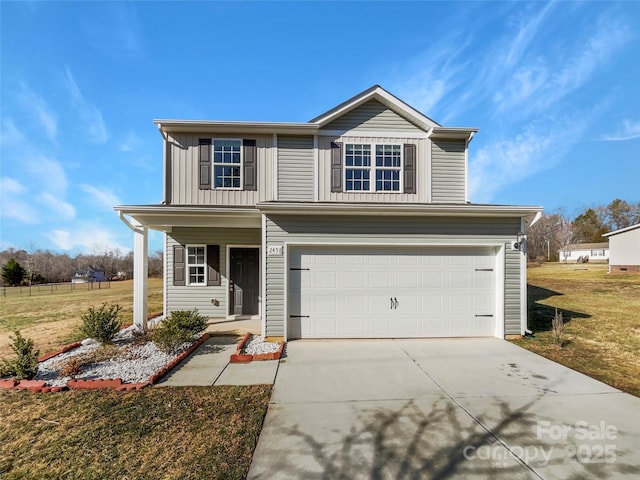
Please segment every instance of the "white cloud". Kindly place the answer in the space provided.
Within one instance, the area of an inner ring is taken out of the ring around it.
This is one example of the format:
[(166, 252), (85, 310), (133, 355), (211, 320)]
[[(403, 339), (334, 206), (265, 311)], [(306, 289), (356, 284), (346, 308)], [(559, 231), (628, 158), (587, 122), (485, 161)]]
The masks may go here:
[(0, 143), (4, 146), (13, 146), (21, 144), (25, 139), (24, 135), (15, 125), (12, 119), (8, 118), (3, 118), (0, 127)]
[(50, 193), (44, 192), (38, 198), (39, 202), (52, 212), (61, 218), (67, 220), (75, 218), (76, 212), (75, 207), (63, 199)]
[(77, 250), (87, 253), (98, 251), (105, 251), (117, 249), (124, 253), (131, 251), (130, 247), (124, 246), (119, 243), (111, 232), (95, 224), (82, 224), (72, 231), (65, 229), (56, 229), (46, 235), (56, 247), (62, 250)]
[(26, 199), (27, 193), (26, 187), (16, 180), (9, 177), (2, 177), (0, 180), (0, 217), (8, 219), (12, 219), (24, 224), (33, 225), (38, 223), (38, 211), (32, 207)]
[(601, 138), (601, 140), (610, 141), (622, 141), (635, 139), (640, 138), (640, 121), (633, 121), (627, 119), (622, 122), (622, 126), (617, 129), (614, 133), (604, 134)]
[(590, 119), (585, 117), (582, 118), (570, 118), (550, 124), (530, 125), (526, 130), (512, 138), (500, 139), (483, 147), (469, 160), (469, 192), (470, 200), (475, 203), (487, 203), (491, 201), (496, 193), (508, 185), (518, 182), (556, 164), (579, 140), (589, 125)]
[(35, 153), (27, 159), (26, 164), (27, 170), (37, 182), (42, 190), (61, 196), (65, 195), (68, 187), (68, 183), (66, 174), (63, 165), (58, 161), (38, 153)]
[(69, 93), (72, 99), (72, 104), (81, 120), (85, 129), (91, 140), (97, 143), (105, 143), (109, 137), (109, 134), (101, 112), (96, 106), (86, 100), (72, 74), (68, 67), (66, 70), (66, 82)]
[(17, 96), (27, 113), (35, 116), (36, 121), (39, 122), (49, 140), (54, 143), (56, 142), (58, 127), (57, 120), (57, 116), (49, 107), (46, 101), (41, 97), (30, 89), (26, 83), (22, 83), (20, 91)]
[(95, 204), (108, 210), (112, 210), (113, 206), (121, 204), (120, 200), (118, 198), (112, 191), (107, 188), (98, 188), (98, 187), (86, 184), (81, 184), (80, 187), (83, 191), (89, 195), (91, 199)]
[(26, 189), (21, 183), (14, 179), (9, 177), (0, 177), (0, 189), (3, 194), (18, 194), (22, 193), (26, 191)]

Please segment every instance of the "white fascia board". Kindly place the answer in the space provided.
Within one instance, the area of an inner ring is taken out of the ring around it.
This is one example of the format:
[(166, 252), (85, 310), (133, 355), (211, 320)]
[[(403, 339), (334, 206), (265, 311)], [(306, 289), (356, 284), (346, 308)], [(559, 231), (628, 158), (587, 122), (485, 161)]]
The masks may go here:
[(469, 143), (477, 132), (478, 132), (478, 128), (462, 127), (434, 127), (431, 131), (429, 137), (433, 139), (452, 139), (467, 140)]
[(536, 214), (543, 207), (515, 206), (472, 205), (466, 204), (455, 205), (431, 204), (370, 204), (366, 203), (356, 204), (319, 202), (313, 203), (296, 203), (274, 202), (272, 203), (260, 203), (256, 205), (259, 210), (268, 214), (307, 214), (330, 215), (379, 215), (383, 214), (413, 216), (461, 216), (484, 217), (519, 217)]
[(639, 228), (640, 228), (640, 224), (635, 224), (637, 225), (633, 225), (615, 231), (604, 234), (602, 236), (607, 237), (615, 235), (629, 231)]
[(319, 129), (317, 125), (310, 123), (280, 122), (251, 122), (229, 121), (210, 121), (188, 120), (161, 120), (153, 120), (162, 133), (206, 133), (210, 134), (219, 133), (243, 133), (266, 134), (278, 133), (303, 134), (313, 134)]
[(261, 212), (254, 208), (240, 208), (236, 207), (226, 208), (213, 208), (159, 206), (152, 205), (148, 206), (118, 206), (114, 207), (125, 223), (129, 223), (123, 215), (127, 215), (144, 226), (151, 229), (168, 232), (174, 227), (201, 227), (214, 226), (242, 228), (260, 228)]

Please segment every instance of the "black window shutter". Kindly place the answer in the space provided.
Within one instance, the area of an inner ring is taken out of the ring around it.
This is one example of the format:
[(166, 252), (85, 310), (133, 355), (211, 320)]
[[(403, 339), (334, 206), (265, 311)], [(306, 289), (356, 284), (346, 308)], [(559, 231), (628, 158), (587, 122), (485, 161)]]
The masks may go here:
[(173, 245), (173, 286), (185, 286), (185, 247), (181, 245)]
[(207, 259), (208, 273), (207, 286), (221, 286), (220, 261), (220, 245), (207, 245)]
[(243, 180), (244, 182), (243, 189), (249, 191), (253, 191), (257, 190), (257, 151), (256, 140), (244, 139), (243, 142)]
[(331, 142), (331, 192), (343, 192), (342, 182), (343, 174), (342, 169), (342, 143), (338, 142)]
[(403, 146), (404, 150), (404, 193), (416, 194), (416, 144), (406, 144)]
[(199, 141), (199, 155), (198, 153), (199, 161), (198, 168), (199, 182), (199, 189), (211, 189), (211, 140), (210, 138), (201, 138)]

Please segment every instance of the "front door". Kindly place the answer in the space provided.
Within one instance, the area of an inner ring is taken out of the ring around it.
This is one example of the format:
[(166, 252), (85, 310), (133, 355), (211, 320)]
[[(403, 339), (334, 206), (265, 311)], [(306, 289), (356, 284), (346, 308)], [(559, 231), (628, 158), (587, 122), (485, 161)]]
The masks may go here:
[(259, 312), (259, 292), (260, 288), (259, 265), (260, 260), (258, 248), (230, 248), (229, 314), (234, 315), (257, 315)]

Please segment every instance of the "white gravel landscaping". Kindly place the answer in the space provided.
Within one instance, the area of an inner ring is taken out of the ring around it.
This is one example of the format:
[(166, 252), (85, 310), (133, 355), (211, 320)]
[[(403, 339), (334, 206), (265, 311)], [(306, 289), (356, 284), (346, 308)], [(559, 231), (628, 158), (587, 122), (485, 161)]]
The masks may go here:
[[(185, 343), (176, 354), (167, 354), (163, 352), (151, 341), (139, 344), (134, 344), (134, 338), (135, 327), (130, 327), (119, 332), (113, 344), (119, 349), (117, 355), (110, 359), (81, 366), (81, 372), (74, 378), (79, 379), (111, 379), (120, 378), (123, 383), (139, 383), (147, 381), (151, 376), (174, 359), (181, 352), (187, 349), (191, 344)], [(72, 377), (63, 377), (59, 375), (60, 370), (69, 359), (81, 355), (86, 355), (98, 349), (100, 345), (92, 340), (85, 340), (82, 346), (51, 358), (39, 364), (39, 370), (35, 380), (45, 380), (48, 386), (64, 386)]]
[(253, 355), (265, 353), (274, 353), (278, 351), (280, 344), (275, 342), (266, 342), (262, 336), (252, 335), (243, 348), (242, 353), (250, 355)]

